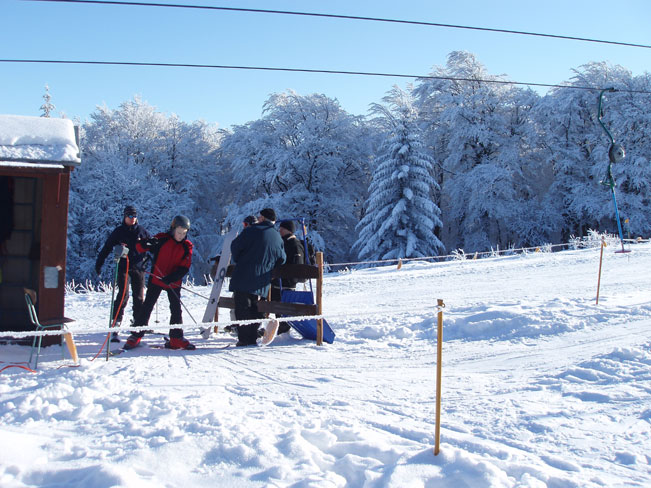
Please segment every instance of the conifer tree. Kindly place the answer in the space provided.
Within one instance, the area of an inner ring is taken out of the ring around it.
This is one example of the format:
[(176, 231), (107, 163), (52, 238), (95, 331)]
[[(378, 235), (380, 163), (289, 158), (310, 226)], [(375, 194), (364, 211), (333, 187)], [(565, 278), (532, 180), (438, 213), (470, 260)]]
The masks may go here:
[(46, 83), (45, 88), (45, 93), (42, 98), (43, 98), (44, 102), (39, 109), (43, 111), (41, 117), (49, 118), (51, 113), (56, 109), (55, 105), (51, 101), (51, 96), (49, 92), (49, 87)]
[(387, 96), (382, 99), (387, 105), (373, 104), (371, 111), (379, 116), (378, 120), (388, 131), (386, 142), (381, 146), (369, 191), (365, 215), (357, 226), (359, 238), (354, 246), (360, 259), (386, 259), (431, 256), (443, 251), (443, 245), (435, 234), (435, 228), (441, 226), (440, 211), (434, 200), (435, 193), (440, 189), (433, 176), (433, 159), (425, 152), (421, 139), (421, 132), (417, 125), (418, 115), (410, 96), (395, 85)]

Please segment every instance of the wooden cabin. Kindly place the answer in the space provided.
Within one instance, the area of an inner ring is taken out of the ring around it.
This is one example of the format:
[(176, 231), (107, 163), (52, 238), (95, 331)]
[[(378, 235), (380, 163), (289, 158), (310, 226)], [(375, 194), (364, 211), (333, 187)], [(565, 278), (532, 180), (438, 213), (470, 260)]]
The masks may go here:
[(80, 164), (79, 138), (77, 129), (70, 120), (0, 114), (0, 331), (18, 331), (35, 330), (28, 317), (24, 293), (25, 288), (34, 289), (38, 294), (37, 309), (41, 322), (64, 317), (64, 300), (69, 190), (71, 171)]

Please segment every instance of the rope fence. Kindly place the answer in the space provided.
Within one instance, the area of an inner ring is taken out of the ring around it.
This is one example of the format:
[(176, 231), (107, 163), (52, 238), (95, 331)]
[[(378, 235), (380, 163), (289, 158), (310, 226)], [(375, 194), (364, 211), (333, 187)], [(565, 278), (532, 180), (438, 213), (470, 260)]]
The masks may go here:
[[(593, 241), (580, 241), (556, 244), (548, 244), (537, 246), (517, 248), (497, 249), (489, 251), (475, 252), (465, 253), (461, 248), (453, 253), (445, 255), (419, 257), (415, 258), (396, 258), (377, 260), (333, 263), (325, 263), (324, 266), (329, 267), (364, 266), (364, 265), (401, 263), (405, 263), (415, 261), (429, 261), (433, 262), (475, 260), (490, 257), (507, 257), (526, 254), (533, 252), (555, 252), (554, 249), (571, 248), (578, 251), (597, 249), (601, 246), (601, 238)], [(651, 239), (636, 238), (638, 239), (624, 239), (623, 241), (629, 243), (646, 243), (651, 242)], [(613, 239), (619, 240), (612, 236)]]
[[(155, 332), (167, 332), (171, 327), (186, 330), (195, 330), (203, 328), (220, 327), (258, 323), (266, 324), (274, 318), (262, 318), (249, 320), (238, 320), (184, 324), (170, 324), (162, 326), (145, 326), (141, 328), (119, 327), (71, 328), (69, 323), (67, 330), (23, 331), (8, 331), (0, 332), (0, 337), (10, 337), (16, 339), (29, 337), (50, 336), (56, 336), (71, 332), (77, 335), (86, 334), (113, 333), (130, 333), (135, 331), (144, 330)], [(326, 266), (346, 266), (350, 265), (383, 264), (402, 262), (434, 260), (440, 261), (451, 258), (455, 261), (464, 260), (473, 261), (481, 256), (507, 257), (520, 256), (532, 251), (542, 252), (541, 248), (548, 249), (573, 246), (577, 251), (600, 251), (602, 241), (598, 241), (598, 246), (593, 247), (585, 242), (583, 248), (577, 243), (568, 243), (544, 246), (491, 251), (464, 255), (473, 257), (460, 258), (458, 254), (453, 254), (442, 256), (433, 256), (416, 258), (392, 259), (356, 262), (326, 264)], [(375, 310), (369, 311), (358, 311), (341, 314), (333, 313), (327, 314), (328, 320), (386, 316), (389, 310)], [(326, 315), (316, 315), (292, 316), (275, 317), (284, 321), (295, 321), (325, 319)], [(401, 313), (412, 315), (426, 315), (433, 312), (432, 306), (414, 309), (413, 306)], [(625, 239), (624, 241), (630, 243), (649, 243), (651, 239), (639, 239)], [(464, 315), (453, 312), (447, 307), (446, 315)], [(402, 312), (393, 308), (389, 311), (394, 315)], [(438, 308), (434, 307), (435, 312), (438, 312)]]

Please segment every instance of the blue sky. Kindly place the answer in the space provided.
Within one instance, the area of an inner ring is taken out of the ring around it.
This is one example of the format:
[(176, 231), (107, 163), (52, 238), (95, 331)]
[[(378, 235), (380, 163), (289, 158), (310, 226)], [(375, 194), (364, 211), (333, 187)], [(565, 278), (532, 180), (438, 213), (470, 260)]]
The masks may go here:
[[(434, 66), (444, 65), (449, 52), (463, 49), (474, 53), (491, 74), (504, 74), (514, 81), (558, 84), (572, 77), (572, 69), (591, 61), (605, 61), (621, 65), (638, 75), (651, 70), (651, 49), (637, 48), (455, 29), (334, 19), (183, 9), (46, 3), (15, 0), (0, 0), (3, 23), (0, 32), (0, 59), (63, 59), (259, 66), (414, 74), (427, 75)], [(263, 104), (270, 94), (292, 89), (303, 95), (319, 92), (338, 100), (350, 114), (365, 115), (370, 103), (379, 102), (394, 83), (404, 87), (410, 80), (379, 77), (228, 70), (0, 63), (0, 114), (40, 115), (44, 85), (49, 85), (56, 116), (62, 114), (85, 121), (99, 104), (114, 108), (137, 95), (162, 112), (176, 114), (186, 122), (202, 119), (224, 128), (260, 118)], [(612, 1), (592, 0), (505, 1), (335, 0), (241, 0), (156, 0), (160, 3), (193, 4), (313, 12), (400, 19), (528, 31), (651, 45), (651, 4), (648, 0)]]

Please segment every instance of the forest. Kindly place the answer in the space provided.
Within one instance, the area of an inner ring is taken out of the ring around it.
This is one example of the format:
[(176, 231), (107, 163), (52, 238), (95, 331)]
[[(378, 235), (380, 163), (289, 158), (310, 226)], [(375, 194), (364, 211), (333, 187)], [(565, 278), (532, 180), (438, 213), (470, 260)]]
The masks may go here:
[(153, 233), (166, 230), (175, 214), (187, 215), (193, 224), (189, 236), (195, 245), (191, 278), (201, 284), (209, 268), (208, 259), (218, 254), (224, 233), (264, 207), (273, 207), (280, 219), (304, 218), (310, 238), (329, 263), (434, 256), (460, 250), (472, 252), (562, 243), (593, 230), (616, 233), (615, 211), (609, 186), (604, 185), (609, 165), (610, 140), (598, 121), (598, 102), (601, 89), (615, 88), (603, 96), (602, 122), (626, 152), (626, 158), (611, 167), (625, 236), (648, 236), (651, 139), (651, 75), (634, 76), (626, 68), (596, 61), (574, 69), (572, 78), (542, 95), (528, 87), (509, 83), (507, 77), (490, 74), (472, 53), (457, 51), (449, 54), (446, 63), (404, 89), (394, 86), (364, 115), (349, 114), (328, 94), (301, 95), (291, 90), (268, 95), (259, 119), (225, 130), (201, 121), (185, 122), (163, 113), (136, 96), (115, 109), (99, 106), (81, 126), (82, 165), (72, 173), (69, 220), (67, 278), (77, 282), (110, 280), (108, 265), (100, 278), (94, 275), (94, 261), (109, 232), (120, 223), (125, 204), (138, 208), (140, 224)]

